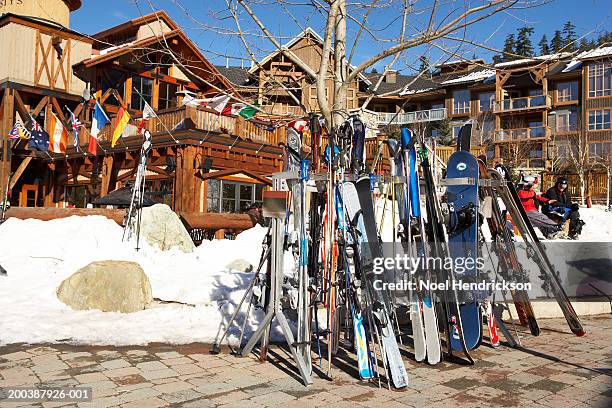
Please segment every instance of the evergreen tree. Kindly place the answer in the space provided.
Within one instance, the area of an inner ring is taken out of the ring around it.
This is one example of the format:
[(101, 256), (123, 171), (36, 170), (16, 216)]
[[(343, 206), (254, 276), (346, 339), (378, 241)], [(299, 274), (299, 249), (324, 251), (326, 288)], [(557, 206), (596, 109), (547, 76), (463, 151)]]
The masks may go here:
[(562, 31), (556, 30), (552, 39), (551, 40), (550, 47), (551, 52), (557, 53), (558, 52), (563, 48), (563, 41), (561, 33), (561, 32)]
[(540, 53), (540, 55), (546, 55), (550, 54), (550, 50), (546, 34), (544, 34), (538, 44)]
[(607, 31), (600, 33), (597, 39), (597, 45), (600, 46), (606, 43), (612, 42), (612, 33)]
[(581, 39), (580, 40), (579, 47), (579, 51), (584, 51), (588, 50), (592, 48), (592, 43), (587, 40), (585, 39), (587, 38), (583, 38)]
[(496, 64), (503, 62), (503, 56), (501, 55), (494, 55), (492, 58), (493, 63)]
[(438, 131), (439, 135), (437, 141), (438, 144), (446, 146), (450, 146), (454, 143), (454, 139), (452, 133), (452, 128), (450, 124), (451, 122), (450, 118), (446, 118), (439, 121), (433, 127)]
[(534, 29), (530, 27), (523, 27), (518, 30), (518, 34), (516, 39), (515, 48), (515, 53), (521, 56), (527, 57), (531, 57), (534, 55), (534, 51), (532, 43), (530, 38), (534, 31)]
[(504, 62), (509, 61), (516, 59), (517, 58), (511, 54), (515, 54), (515, 41), (514, 34), (511, 33), (506, 37), (502, 51), (502, 59)]
[(563, 41), (564, 51), (575, 51), (577, 47), (576, 45), (577, 35), (576, 37), (575, 26), (570, 22), (572, 21), (567, 21), (564, 25), (562, 30), (563, 36)]
[(371, 73), (374, 74), (378, 74), (378, 70), (376, 68), (372, 68)]
[(420, 60), (419, 73), (422, 72), (424, 72), (429, 73), (430, 69), (430, 67), (429, 58), (426, 56), (424, 55), (419, 58)]

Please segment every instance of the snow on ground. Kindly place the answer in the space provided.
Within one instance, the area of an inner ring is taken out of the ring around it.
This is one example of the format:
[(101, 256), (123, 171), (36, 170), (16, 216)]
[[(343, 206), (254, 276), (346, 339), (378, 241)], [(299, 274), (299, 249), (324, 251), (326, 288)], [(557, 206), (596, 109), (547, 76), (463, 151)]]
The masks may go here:
[[(206, 241), (190, 255), (177, 250), (162, 252), (141, 242), (142, 250), (135, 252), (133, 243), (122, 241), (122, 228), (104, 217), (90, 216), (86, 217), (72, 217), (48, 221), (10, 219), (0, 226), (0, 263), (8, 272), (8, 276), (0, 279), (0, 344), (68, 341), (74, 343), (127, 345), (145, 344), (151, 342), (186, 343), (195, 342), (213, 342), (222, 317), (228, 317), (242, 297), (253, 274), (226, 270), (225, 265), (236, 259), (245, 259), (257, 268), (261, 252), (261, 245), (266, 229), (262, 227), (255, 227), (240, 234), (236, 240), (222, 240)], [(150, 279), (154, 298), (195, 305), (170, 304), (156, 305), (149, 309), (129, 314), (95, 311), (75, 311), (58, 300), (55, 293), (61, 282), (92, 261), (106, 259), (138, 261)], [(256, 321), (251, 320), (249, 324), (252, 331), (256, 326)]]
[[(139, 345), (153, 342), (184, 343), (213, 341), (222, 318), (229, 318), (254, 274), (227, 270), (226, 265), (235, 259), (245, 259), (257, 268), (266, 228), (256, 227), (241, 233), (236, 240), (222, 240), (206, 241), (191, 254), (185, 254), (177, 250), (162, 252), (142, 243), (142, 249), (136, 252), (132, 242), (122, 243), (122, 228), (104, 217), (91, 216), (87, 217), (73, 217), (49, 221), (9, 219), (0, 226), (0, 263), (8, 272), (8, 277), (0, 277), (0, 345), (21, 342), (65, 342), (99, 345)], [(58, 300), (55, 291), (62, 281), (93, 260), (130, 260), (140, 263), (150, 280), (154, 297), (162, 300), (183, 303), (156, 305), (149, 309), (129, 314), (94, 311), (75, 311)], [(603, 206), (580, 209), (582, 219), (586, 222), (580, 241), (612, 242), (612, 212), (606, 212)], [(385, 212), (382, 234), (390, 242), (393, 234), (390, 206), (384, 206), (384, 200), (378, 200), (377, 211), (379, 217)], [(249, 320), (248, 331), (254, 330), (262, 316), (260, 312)], [(292, 258), (288, 252), (285, 264), (290, 264)]]

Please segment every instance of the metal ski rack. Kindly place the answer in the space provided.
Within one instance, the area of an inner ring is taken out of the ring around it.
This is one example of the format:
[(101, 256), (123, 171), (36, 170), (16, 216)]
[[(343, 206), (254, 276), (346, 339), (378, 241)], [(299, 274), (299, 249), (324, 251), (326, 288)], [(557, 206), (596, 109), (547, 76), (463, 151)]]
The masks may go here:
[[(305, 385), (311, 385), (313, 381), (311, 375), (312, 367), (307, 364), (301, 351), (301, 345), (296, 342), (286, 316), (284, 315), (281, 304), (282, 296), (284, 245), (284, 229), (285, 219), (281, 217), (273, 217), (271, 227), (270, 260), (271, 264), (270, 273), (270, 294), (268, 310), (266, 315), (241, 352), (242, 357), (249, 355), (258, 341), (266, 342), (274, 317), (278, 323)], [(273, 174), (273, 189), (277, 191), (285, 190), (287, 186), (283, 181), (301, 178), (299, 172), (283, 172)]]

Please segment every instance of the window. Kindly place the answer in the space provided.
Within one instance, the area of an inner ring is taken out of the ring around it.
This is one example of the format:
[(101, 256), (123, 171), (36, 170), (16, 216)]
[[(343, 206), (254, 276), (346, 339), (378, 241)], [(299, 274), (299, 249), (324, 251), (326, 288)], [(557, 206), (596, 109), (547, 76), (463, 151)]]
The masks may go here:
[(589, 159), (604, 159), (610, 156), (610, 142), (600, 142), (596, 143), (589, 143)]
[(214, 179), (209, 179), (207, 199), (208, 201), (208, 212), (222, 212), (233, 213), (245, 211), (252, 203), (263, 201), (262, 194), (264, 186), (259, 184), (235, 182), (231, 181)]
[(162, 82), (159, 83), (159, 88), (158, 109), (167, 109), (172, 108), (177, 106), (177, 98), (175, 94), (178, 90), (178, 85)]
[(437, 129), (436, 128), (432, 128), (431, 132), (431, 136), (434, 138), (437, 138), (441, 136), (441, 132)]
[(217, 179), (208, 179), (207, 198), (207, 211), (216, 213), (220, 211), (220, 189), (221, 181)]
[(578, 115), (576, 111), (564, 110), (566, 111), (559, 111), (556, 115), (556, 132), (569, 132), (576, 131), (577, 127)]
[(480, 112), (490, 112), (493, 108), (493, 107), (495, 100), (495, 93), (493, 92), (488, 92), (486, 93), (480, 93), (479, 96), (479, 106)]
[(453, 113), (459, 114), (464, 113), (470, 113), (470, 91), (466, 90), (453, 91)]
[(557, 102), (563, 102), (576, 101), (578, 98), (578, 82), (565, 82), (557, 84)]
[(611, 84), (611, 64), (608, 62), (603, 62), (590, 65), (588, 69), (589, 98), (606, 96), (610, 96)]
[(142, 111), (144, 109), (144, 105), (143, 98), (148, 104), (152, 104), (153, 81), (152, 79), (136, 76), (132, 80), (132, 86), (136, 90), (132, 89), (131, 107), (134, 109)]
[(610, 129), (610, 109), (600, 109), (598, 110), (593, 110), (589, 111), (588, 116), (588, 130), (605, 130)]

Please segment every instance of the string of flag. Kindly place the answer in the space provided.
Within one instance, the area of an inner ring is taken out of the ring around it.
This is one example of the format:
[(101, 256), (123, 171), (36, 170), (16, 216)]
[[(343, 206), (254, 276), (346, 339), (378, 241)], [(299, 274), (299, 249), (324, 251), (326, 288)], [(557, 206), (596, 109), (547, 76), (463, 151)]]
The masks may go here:
[[(62, 154), (66, 154), (66, 150), (68, 143), (68, 132), (72, 133), (73, 143), (74, 148), (86, 154), (80, 147), (79, 134), (82, 128), (87, 130), (85, 126), (77, 117), (71, 109), (65, 106), (70, 116), (70, 127), (68, 131), (62, 122), (53, 111), (47, 121), (47, 130), (40, 126), (34, 117), (30, 116), (30, 130), (23, 124), (20, 118), (16, 119), (15, 123), (8, 136), (10, 140), (29, 140), (28, 147), (33, 150)], [(183, 106), (200, 107), (206, 107), (215, 111), (221, 116), (239, 116), (252, 122), (255, 127), (269, 131), (273, 131), (279, 127), (286, 126), (304, 130), (309, 123), (304, 120), (278, 121), (254, 117), (260, 109), (258, 105), (248, 105), (244, 103), (230, 103), (231, 95), (222, 94), (207, 98), (197, 98), (195, 93), (188, 91), (181, 91), (176, 93), (183, 96)], [(132, 118), (126, 108), (120, 107), (113, 123), (96, 97), (87, 147), (87, 152), (94, 156), (98, 154), (98, 146), (106, 153), (100, 144), (98, 136), (104, 127), (108, 124), (114, 125), (111, 141), (111, 148), (114, 148), (118, 141), (123, 138), (124, 131)], [(159, 117), (154, 110), (136, 89), (135, 90), (143, 101), (142, 116), (137, 128), (137, 134), (141, 134), (149, 120)], [(176, 143), (178, 143), (171, 132), (180, 130), (180, 123), (171, 130), (165, 129)]]

